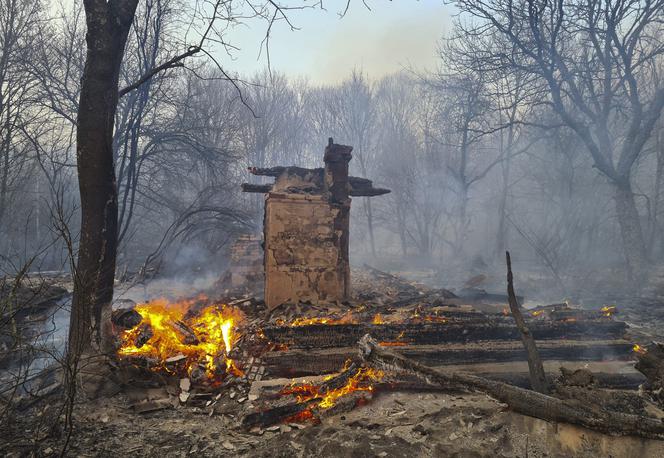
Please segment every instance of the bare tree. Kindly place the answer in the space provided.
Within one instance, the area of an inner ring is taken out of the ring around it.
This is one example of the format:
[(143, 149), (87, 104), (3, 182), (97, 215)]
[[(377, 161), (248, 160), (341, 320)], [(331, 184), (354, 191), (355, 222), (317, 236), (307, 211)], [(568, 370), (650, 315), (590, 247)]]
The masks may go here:
[(454, 2), (462, 13), (456, 27), (459, 33), (477, 38), (491, 36), (493, 45), (482, 52), (482, 64), (487, 68), (502, 68), (519, 70), (534, 78), (534, 82), (547, 92), (545, 103), (558, 114), (560, 120), (579, 136), (593, 160), (593, 165), (613, 184), (615, 204), (630, 276), (640, 280), (647, 257), (644, 239), (631, 181), (633, 166), (651, 135), (664, 105), (664, 86), (645, 91), (643, 81), (645, 70), (657, 60), (664, 49), (660, 37), (664, 1), (609, 0), (571, 1), (506, 0), (497, 2), (478, 0), (461, 0)]

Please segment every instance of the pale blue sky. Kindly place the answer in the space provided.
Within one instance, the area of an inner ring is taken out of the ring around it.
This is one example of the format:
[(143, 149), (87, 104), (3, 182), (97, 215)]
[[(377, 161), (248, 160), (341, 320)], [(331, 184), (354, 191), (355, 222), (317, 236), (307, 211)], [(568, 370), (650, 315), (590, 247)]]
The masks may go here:
[[(291, 77), (307, 77), (312, 84), (325, 83), (334, 83), (345, 77), (355, 68), (361, 68), (372, 78), (395, 72), (405, 67), (411, 67), (419, 69), (436, 67), (436, 50), (439, 39), (450, 27), (451, 7), (445, 6), (441, 0), (368, 0), (371, 11), (365, 8), (360, 0), (351, 0), (351, 6), (346, 16), (342, 18), (338, 15), (346, 0), (328, 0), (323, 3), (327, 11), (319, 10), (291, 11), (290, 17), (295, 26), (301, 30), (291, 31), (284, 23), (280, 23), (272, 33), (270, 43), (271, 68), (275, 71), (283, 72)], [(242, 49), (234, 54), (234, 61), (227, 57), (222, 58), (228, 71), (250, 74), (266, 66), (265, 55), (258, 60), (258, 53), (265, 30), (264, 24), (253, 22), (235, 30), (230, 35), (232, 43)]]
[[(282, 21), (274, 26), (270, 42), (271, 68), (275, 71), (281, 72), (292, 78), (305, 77), (313, 84), (334, 84), (350, 74), (354, 68), (362, 69), (370, 78), (376, 79), (404, 68), (425, 69), (437, 66), (436, 50), (440, 39), (449, 29), (453, 7), (444, 5), (444, 0), (365, 0), (371, 10), (366, 9), (361, 0), (351, 0), (350, 7), (345, 17), (340, 18), (339, 14), (345, 6), (347, 0), (322, 0), (326, 11), (319, 8), (293, 11), (289, 12), (289, 18), (299, 30), (293, 31)], [(240, 49), (233, 52), (232, 58), (221, 52), (214, 52), (229, 73), (239, 73), (246, 76), (265, 68), (267, 64), (264, 53), (259, 59), (260, 44), (265, 34), (266, 22), (257, 20), (248, 20), (228, 31), (224, 38)], [(47, 5), (57, 11), (61, 2), (68, 7), (82, 7), (82, 0), (45, 0)], [(317, 0), (283, 0), (281, 4), (292, 5), (307, 3), (313, 4)]]

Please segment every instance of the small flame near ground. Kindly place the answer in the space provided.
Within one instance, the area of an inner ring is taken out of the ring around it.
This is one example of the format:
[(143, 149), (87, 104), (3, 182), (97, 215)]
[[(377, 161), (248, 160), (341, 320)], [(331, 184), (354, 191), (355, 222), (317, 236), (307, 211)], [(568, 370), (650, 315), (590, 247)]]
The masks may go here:
[(637, 344), (636, 343), (633, 347), (633, 350), (635, 353), (644, 354), (646, 353), (646, 350), (644, 348)]
[[(317, 398), (321, 398), (321, 401), (317, 403), (317, 407), (324, 410), (333, 407), (336, 403), (338, 399), (351, 393), (360, 391), (373, 392), (375, 383), (384, 377), (384, 371), (368, 367), (359, 367), (342, 387), (326, 390), (324, 385), (315, 385), (311, 383), (297, 383), (285, 388), (279, 393), (282, 395), (294, 395), (298, 402), (302, 403)], [(297, 415), (302, 419), (310, 419), (314, 417), (313, 413), (309, 409)]]
[[(209, 301), (207, 297), (201, 295), (195, 298), (173, 301), (163, 298), (135, 305), (135, 309), (142, 317), (141, 322), (133, 328), (125, 331), (120, 335), (121, 345), (117, 352), (120, 357), (128, 357), (143, 356), (155, 359), (157, 363), (152, 369), (173, 373), (174, 369), (168, 366), (166, 360), (182, 355), (185, 361), (183, 368), (188, 376), (197, 367), (204, 367), (207, 379), (214, 379), (226, 373), (238, 375), (242, 373), (229, 356), (234, 344), (239, 336), (237, 332), (237, 324), (244, 318), (241, 312), (225, 305)], [(152, 335), (144, 343), (140, 343), (140, 334), (148, 328)], [(194, 312), (194, 306), (201, 309)]]
[(613, 315), (617, 312), (617, 307), (614, 305), (611, 305), (607, 306), (603, 306), (601, 309), (602, 314), (607, 317), (611, 317)]

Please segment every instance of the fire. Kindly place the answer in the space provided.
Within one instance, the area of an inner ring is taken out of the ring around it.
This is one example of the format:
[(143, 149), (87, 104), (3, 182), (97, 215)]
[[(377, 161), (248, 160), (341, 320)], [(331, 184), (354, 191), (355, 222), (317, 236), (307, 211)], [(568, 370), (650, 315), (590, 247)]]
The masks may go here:
[(540, 310), (538, 310), (531, 312), (531, 315), (534, 317), (536, 317), (544, 313), (544, 310), (542, 309)]
[(617, 309), (616, 306), (605, 306), (600, 309), (603, 315), (607, 317), (611, 317), (613, 314), (617, 313)]
[[(121, 345), (117, 353), (121, 357), (143, 356), (156, 360), (155, 370), (163, 370), (170, 373), (179, 373), (183, 368), (188, 376), (197, 368), (204, 368), (206, 377), (212, 380), (226, 373), (242, 374), (229, 355), (239, 336), (236, 330), (238, 322), (242, 319), (242, 314), (237, 310), (215, 303), (203, 306), (199, 312), (193, 313), (192, 306), (209, 302), (205, 296), (199, 296), (195, 298), (172, 302), (163, 298), (136, 305), (135, 310), (143, 317), (139, 324), (121, 334)], [(183, 365), (169, 366), (167, 360), (182, 356)]]
[(295, 327), (299, 326), (303, 326), (319, 324), (333, 325), (342, 324), (347, 324), (358, 323), (352, 311), (350, 311), (340, 317), (324, 317), (302, 318), (297, 318), (289, 325)]
[(380, 313), (375, 315), (372, 321), (372, 324), (377, 325), (384, 324), (384, 321)]
[(636, 343), (633, 347), (633, 351), (640, 354), (645, 354), (646, 352), (646, 350), (644, 348), (637, 344)]
[(360, 367), (355, 372), (346, 382), (344, 385), (338, 388), (326, 389), (324, 384), (318, 386), (310, 383), (296, 384), (290, 386), (281, 391), (281, 395), (295, 395), (298, 402), (306, 402), (312, 399), (321, 398), (321, 400), (317, 403), (317, 407), (324, 410), (333, 407), (338, 399), (351, 393), (359, 391), (372, 392), (374, 389), (373, 383), (380, 380), (384, 377), (384, 372), (379, 370), (368, 367)]

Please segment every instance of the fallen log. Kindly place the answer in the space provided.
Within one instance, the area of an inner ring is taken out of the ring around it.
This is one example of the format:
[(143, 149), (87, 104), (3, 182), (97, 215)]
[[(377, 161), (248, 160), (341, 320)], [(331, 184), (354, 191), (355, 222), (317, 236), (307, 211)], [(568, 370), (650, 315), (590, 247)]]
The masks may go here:
[[(521, 361), (526, 361), (528, 355), (519, 341), (484, 341), (441, 345), (409, 345), (396, 347), (401, 354), (418, 362), (430, 366), (464, 364), (503, 363)], [(325, 374), (336, 372), (346, 361), (357, 357), (357, 346), (348, 347), (307, 350), (293, 350), (268, 352), (262, 356), (262, 363), (270, 375), (278, 377), (295, 377)], [(541, 341), (537, 344), (542, 360), (575, 361), (588, 361), (629, 360), (633, 357), (632, 344), (624, 340), (606, 341), (578, 341), (563, 340), (559, 341)]]
[(315, 398), (304, 402), (295, 402), (280, 406), (269, 408), (265, 410), (249, 413), (243, 418), (241, 423), (243, 427), (247, 428), (258, 427), (267, 427), (279, 423), (304, 412), (314, 405), (322, 400), (321, 398)]
[(360, 355), (368, 364), (387, 370), (407, 372), (418, 376), (427, 382), (451, 389), (481, 391), (506, 404), (515, 412), (548, 421), (571, 423), (610, 435), (631, 435), (654, 439), (664, 439), (664, 422), (654, 418), (605, 410), (599, 406), (577, 400), (571, 401), (562, 400), (548, 395), (475, 376), (457, 372), (446, 372), (428, 367), (403, 357), (397, 353), (381, 347), (368, 334), (359, 341)]

